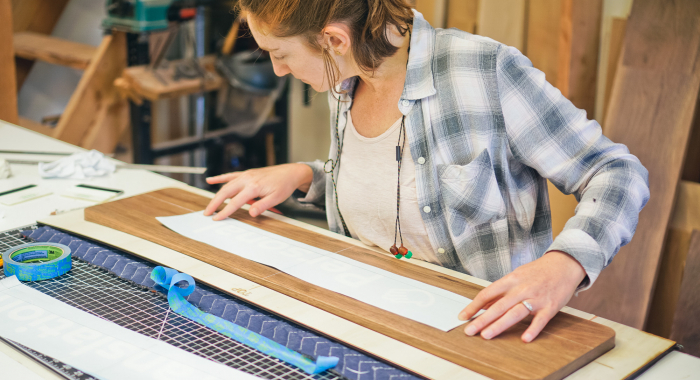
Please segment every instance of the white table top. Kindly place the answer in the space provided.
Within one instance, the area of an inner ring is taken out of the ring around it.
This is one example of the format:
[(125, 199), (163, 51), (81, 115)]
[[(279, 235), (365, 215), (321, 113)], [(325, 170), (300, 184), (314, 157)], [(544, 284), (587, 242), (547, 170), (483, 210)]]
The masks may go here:
[[(48, 215), (51, 211), (90, 206), (94, 203), (62, 197), (56, 194), (62, 190), (80, 183), (123, 190), (125, 192), (119, 198), (125, 197), (169, 187), (177, 187), (205, 195), (212, 193), (186, 185), (181, 182), (149, 171), (128, 169), (120, 169), (114, 174), (106, 177), (87, 180), (40, 179), (36, 165), (10, 164), (13, 175), (10, 179), (0, 179), (0, 191), (17, 187), (22, 184), (31, 183), (51, 187), (55, 194), (12, 206), (0, 205), (0, 213), (6, 214), (0, 221), (0, 232), (31, 224)], [(25, 129), (0, 121), (0, 150), (56, 152), (79, 152), (83, 149)], [(700, 379), (700, 359), (678, 352), (671, 352), (638, 378), (642, 380), (665, 379)], [(61, 379), (57, 375), (0, 341), (0, 367), (6, 367), (20, 378)], [(0, 153), (0, 158), (15, 160), (46, 160), (47, 156), (4, 154)], [(31, 372), (33, 377), (23, 376)]]

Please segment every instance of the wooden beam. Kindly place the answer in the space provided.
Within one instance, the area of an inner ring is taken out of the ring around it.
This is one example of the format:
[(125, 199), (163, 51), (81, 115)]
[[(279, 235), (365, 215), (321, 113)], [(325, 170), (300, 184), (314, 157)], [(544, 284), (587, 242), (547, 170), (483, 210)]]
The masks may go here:
[(559, 48), (559, 61), (556, 86), (576, 106), (587, 111), (589, 118), (594, 118), (596, 86), (600, 37), (600, 30), (603, 0), (562, 0), (561, 9), (561, 25)]
[(86, 69), (97, 50), (94, 46), (89, 45), (66, 40), (34, 32), (19, 32), (14, 34), (15, 55), (22, 58), (30, 60), (40, 60), (48, 63), (70, 67), (82, 70)]
[(477, 34), (491, 38), (497, 41), (516, 48), (525, 54), (527, 11), (527, 0), (482, 0), (479, 7), (478, 29)]
[[(13, 33), (22, 32), (26, 31), (47, 34), (51, 34), (66, 5), (69, 0), (12, 0)], [(16, 58), (17, 75), (17, 93), (19, 91), (33, 65), (34, 61), (20, 58)]]
[(17, 92), (14, 56), (12, 40), (12, 28), (11, 5), (9, 0), (0, 0), (0, 41), (4, 42), (0, 48), (0, 119), (14, 124), (18, 124)]
[(105, 36), (79, 83), (55, 129), (54, 136), (59, 139), (88, 149), (99, 146), (103, 153), (112, 153), (125, 127), (124, 114), (127, 108), (117, 105), (126, 101), (118, 94), (113, 82), (122, 72), (126, 66), (126, 38), (124, 33), (116, 32), (111, 35)]
[(656, 278), (660, 256), (674, 201), (700, 91), (700, 26), (697, 21), (700, 17), (700, 2), (693, 0), (681, 0), (673, 2), (664, 2), (653, 0), (635, 0), (628, 22), (623, 48), (622, 64), (618, 69), (613, 87), (606, 131), (610, 140), (627, 145), (632, 154), (636, 155), (649, 171), (651, 198), (641, 214), (634, 238), (629, 244), (621, 249), (609, 267), (603, 271), (591, 289), (574, 298), (570, 303), (573, 307), (638, 328), (644, 328)]

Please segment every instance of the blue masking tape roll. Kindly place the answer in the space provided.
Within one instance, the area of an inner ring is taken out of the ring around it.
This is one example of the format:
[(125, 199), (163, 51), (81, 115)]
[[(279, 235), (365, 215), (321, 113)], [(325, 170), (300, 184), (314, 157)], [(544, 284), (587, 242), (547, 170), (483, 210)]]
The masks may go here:
[(39, 281), (54, 278), (64, 274), (72, 268), (71, 249), (65, 245), (52, 243), (28, 243), (10, 249), (5, 252), (2, 257), (4, 264), (4, 273), (7, 277), (15, 275), (20, 281)]
[[(320, 356), (314, 361), (276, 342), (221, 318), (204, 312), (193, 306), (184, 298), (190, 295), (195, 289), (195, 280), (190, 276), (172, 269), (159, 266), (152, 271), (151, 276), (158, 286), (167, 291), (167, 296), (170, 308), (175, 312), (248, 346), (300, 368), (310, 374), (316, 374), (335, 367), (339, 361), (339, 357), (328, 357)], [(181, 288), (176, 285), (183, 281), (187, 283), (187, 288)]]

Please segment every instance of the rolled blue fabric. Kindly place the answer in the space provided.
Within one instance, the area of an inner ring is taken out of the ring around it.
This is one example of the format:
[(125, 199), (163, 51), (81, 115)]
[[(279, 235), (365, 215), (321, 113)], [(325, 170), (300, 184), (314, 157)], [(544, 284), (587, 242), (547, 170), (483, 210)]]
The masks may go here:
[(54, 278), (64, 274), (72, 268), (71, 249), (65, 245), (54, 243), (28, 243), (10, 249), (5, 252), (2, 257), (4, 264), (4, 273), (7, 277), (15, 275), (21, 281), (39, 281)]
[[(315, 362), (305, 356), (256, 333), (218, 317), (204, 312), (193, 306), (184, 298), (190, 295), (195, 289), (195, 280), (190, 276), (170, 268), (158, 266), (151, 272), (151, 277), (157, 285), (167, 291), (167, 296), (170, 308), (176, 313), (201, 324), (250, 347), (302, 369), (309, 374), (316, 374), (335, 367), (340, 360), (336, 357), (329, 357), (319, 356)], [(187, 282), (187, 287), (182, 288), (175, 285), (183, 281)]]

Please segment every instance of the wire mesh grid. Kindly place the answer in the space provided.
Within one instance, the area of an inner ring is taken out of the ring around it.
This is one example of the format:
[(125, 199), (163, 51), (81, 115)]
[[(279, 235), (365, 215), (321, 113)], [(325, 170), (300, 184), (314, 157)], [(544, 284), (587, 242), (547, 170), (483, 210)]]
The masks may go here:
[[(184, 350), (261, 378), (270, 379), (315, 379), (332, 380), (344, 378), (337, 373), (328, 371), (319, 375), (309, 375), (299, 369), (242, 344), (217, 332), (170, 311), (167, 300), (162, 294), (142, 287), (80, 260), (73, 258), (73, 270), (64, 275), (50, 280), (24, 283), (31, 287), (79, 309), (155, 339), (161, 340)], [(82, 380), (90, 377), (60, 362), (24, 347), (19, 347), (29, 354), (68, 378)], [(7, 231), (0, 233), (0, 252), (10, 248), (27, 242), (20, 237), (19, 231), (37, 227), (31, 226), (25, 228)], [(0, 273), (0, 279), (4, 278), (4, 274)]]

